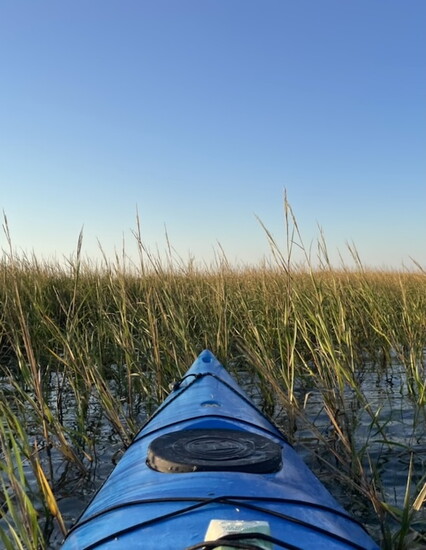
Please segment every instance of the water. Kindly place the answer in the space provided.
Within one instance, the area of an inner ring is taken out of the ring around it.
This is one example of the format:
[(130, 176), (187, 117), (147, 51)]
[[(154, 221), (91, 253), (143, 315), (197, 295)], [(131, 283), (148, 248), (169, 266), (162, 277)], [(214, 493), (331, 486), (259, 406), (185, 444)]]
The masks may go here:
[[(408, 473), (411, 465), (413, 473), (411, 486), (407, 488), (412, 502), (425, 480), (426, 466), (426, 426), (425, 409), (417, 407), (409, 393), (404, 366), (395, 364), (381, 375), (373, 365), (366, 365), (360, 387), (366, 401), (360, 401), (356, 393), (348, 388), (345, 392), (344, 406), (351, 427), (354, 444), (368, 477), (367, 482), (376, 484), (379, 492), (380, 499), (389, 505), (402, 509), (406, 498)], [(295, 433), (295, 447), (306, 463), (316, 474), (340, 503), (349, 510), (365, 525), (376, 540), (380, 540), (381, 534), (376, 515), (370, 501), (352, 489), (351, 484), (337, 476), (330, 476), (330, 470), (323, 461), (331, 461), (336, 468), (344, 474), (346, 469), (330, 456), (329, 446), (334, 444), (339, 447), (339, 440), (324, 408), (322, 396), (317, 390), (310, 390), (305, 412), (307, 418), (323, 437), (319, 437), (306, 425)], [(353, 466), (348, 462), (348, 470)]]

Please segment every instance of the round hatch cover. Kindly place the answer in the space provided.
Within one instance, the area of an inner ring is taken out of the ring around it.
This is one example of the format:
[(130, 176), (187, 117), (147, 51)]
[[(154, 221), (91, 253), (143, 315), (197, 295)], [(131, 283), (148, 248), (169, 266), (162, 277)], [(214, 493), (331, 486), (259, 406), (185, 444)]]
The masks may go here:
[(148, 450), (147, 462), (148, 466), (157, 471), (165, 473), (183, 473), (201, 471), (228, 471), (258, 473), (271, 473), (277, 471), (282, 466), (281, 453), (281, 447), (274, 442), (260, 435), (237, 430), (217, 429), (196, 429), (170, 433), (159, 437), (150, 443)]

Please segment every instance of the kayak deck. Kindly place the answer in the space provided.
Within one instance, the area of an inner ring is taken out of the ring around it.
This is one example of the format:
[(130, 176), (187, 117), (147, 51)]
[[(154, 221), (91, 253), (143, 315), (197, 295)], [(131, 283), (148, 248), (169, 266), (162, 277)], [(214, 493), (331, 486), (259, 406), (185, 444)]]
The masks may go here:
[[(347, 549), (378, 550), (377, 546), (359, 523), (346, 513), (298, 456), (282, 434), (255, 406), (213, 355), (207, 349), (198, 358), (169, 396), (140, 431), (108, 479), (70, 532), (64, 544), (63, 549), (145, 549), (184, 550), (203, 542), (212, 520), (239, 522), (243, 525), (256, 525), (248, 522), (267, 523), (269, 535), (260, 535), (254, 548), (274, 548), (343, 550)], [(238, 544), (245, 544), (243, 535)]]

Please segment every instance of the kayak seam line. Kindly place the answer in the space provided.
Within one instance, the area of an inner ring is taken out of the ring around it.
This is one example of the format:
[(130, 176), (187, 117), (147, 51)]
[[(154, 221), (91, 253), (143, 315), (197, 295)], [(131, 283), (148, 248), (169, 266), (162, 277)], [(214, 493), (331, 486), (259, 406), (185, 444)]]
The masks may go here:
[(239, 418), (233, 417), (227, 415), (213, 414), (205, 414), (207, 415), (189, 417), (173, 422), (169, 423), (145, 433), (141, 434), (138, 438), (133, 440), (129, 447), (141, 441), (146, 437), (155, 434), (155, 433), (188, 421), (208, 419), (212, 418), (232, 420), (235, 423), (239, 423), (253, 427), (279, 440), (281, 440), (286, 444), (290, 445), (287, 440), (283, 436), (279, 430), (275, 433), (267, 428), (260, 426), (257, 424)]
[(222, 384), (234, 393), (259, 414), (270, 424), (276, 428), (282, 438), (287, 444), (291, 445), (288, 440), (288, 439), (275, 424), (272, 423), (270, 418), (265, 414), (247, 397), (234, 388), (234, 387), (214, 373), (210, 372), (202, 372), (204, 373), (191, 374), (184, 377), (174, 385), (179, 388), (179, 384), (190, 376), (194, 378), (176, 394), (171, 397), (164, 405), (159, 407), (155, 413), (148, 419), (136, 435), (129, 447), (138, 440), (141, 433), (154, 419), (161, 412), (169, 406), (175, 399), (181, 395), (194, 384), (199, 380), (205, 377), (210, 376)]

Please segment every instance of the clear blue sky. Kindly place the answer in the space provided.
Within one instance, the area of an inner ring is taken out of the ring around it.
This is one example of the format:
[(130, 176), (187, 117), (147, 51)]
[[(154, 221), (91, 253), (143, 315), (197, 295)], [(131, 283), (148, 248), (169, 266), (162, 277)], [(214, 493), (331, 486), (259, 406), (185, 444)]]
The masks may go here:
[[(286, 189), (307, 247), (314, 243), (321, 225), (333, 259), (338, 263), (337, 248), (347, 257), (345, 242), (354, 242), (366, 266), (398, 268), (410, 264), (410, 255), (426, 267), (426, 2), (422, 0), (44, 0), (32, 1), (0, 0), (0, 206), (7, 214), (15, 247), (46, 257), (70, 256), (84, 224), (84, 253), (93, 258), (98, 255), (97, 238), (109, 254), (125, 240), (130, 255), (135, 248), (131, 231), (138, 206), (146, 245), (165, 249), (164, 225), (174, 246), (186, 258), (189, 252), (198, 260), (211, 261), (218, 240), (231, 261), (255, 263), (268, 253), (268, 242), (255, 216), (259, 216), (279, 242), (284, 243), (283, 193)], [(5, 237), (0, 235), (0, 246), (5, 249)]]

